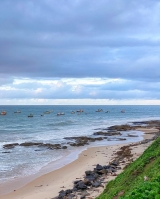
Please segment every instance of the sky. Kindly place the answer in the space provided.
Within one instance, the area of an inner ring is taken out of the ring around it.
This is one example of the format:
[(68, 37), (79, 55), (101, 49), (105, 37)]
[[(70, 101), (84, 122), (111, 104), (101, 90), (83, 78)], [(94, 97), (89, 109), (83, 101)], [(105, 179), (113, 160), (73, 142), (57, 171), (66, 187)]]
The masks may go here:
[(0, 0), (0, 105), (13, 105), (34, 104), (38, 105), (71, 104), (83, 104), (122, 105), (120, 104), (160, 105), (160, 0), (62, 0)]

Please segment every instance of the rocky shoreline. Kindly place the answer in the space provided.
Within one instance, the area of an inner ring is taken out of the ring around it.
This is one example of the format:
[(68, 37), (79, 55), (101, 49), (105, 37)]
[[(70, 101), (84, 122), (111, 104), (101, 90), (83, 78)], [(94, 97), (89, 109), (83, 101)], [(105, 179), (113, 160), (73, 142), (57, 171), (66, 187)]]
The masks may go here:
[(34, 150), (37, 151), (41, 149), (47, 149), (54, 150), (63, 149), (67, 149), (69, 145), (70, 146), (76, 147), (88, 145), (92, 142), (99, 141), (101, 141), (105, 139), (108, 141), (110, 141), (114, 139), (114, 141), (119, 141), (128, 139), (126, 138), (129, 137), (138, 137), (135, 135), (133, 135), (129, 133), (124, 137), (120, 137), (122, 136), (122, 131), (128, 131), (135, 130), (138, 128), (142, 127), (151, 128), (151, 127), (160, 128), (160, 122), (157, 120), (153, 120), (155, 121), (151, 121), (133, 122), (130, 126), (129, 124), (121, 125), (115, 125), (99, 131), (95, 132), (90, 136), (86, 136), (68, 137), (64, 137), (64, 140), (68, 140), (61, 144), (57, 143), (56, 144), (39, 142), (30, 142), (16, 143), (4, 144), (3, 147), (4, 151), (1, 153), (10, 153), (9, 149), (12, 149), (16, 147), (38, 147)]
[[(73, 183), (73, 189), (62, 190), (60, 191), (58, 196), (51, 199), (74, 199), (78, 198), (83, 199), (87, 197), (85, 196), (90, 196), (92, 192), (97, 191), (99, 187), (103, 187), (104, 188), (107, 183), (106, 178), (108, 175), (117, 176), (117, 171), (123, 169), (121, 168), (125, 169), (132, 161), (133, 163), (133, 156), (132, 152), (131, 147), (148, 143), (155, 140), (156, 138), (160, 136), (160, 121), (156, 120), (152, 121), (134, 122), (133, 121), (133, 126), (126, 124), (128, 125), (115, 125), (103, 130), (107, 130), (107, 132), (101, 131), (94, 133), (94, 135), (101, 135), (106, 136), (121, 135), (120, 131), (125, 131), (136, 130), (137, 128), (141, 128), (143, 125), (143, 128), (155, 128), (159, 130), (151, 139), (146, 139), (140, 142), (136, 143), (134, 143), (124, 146), (121, 147), (120, 150), (115, 153), (116, 156), (112, 162), (111, 162), (107, 165), (103, 165), (103, 166), (98, 163), (95, 166), (93, 170), (91, 170), (85, 171), (84, 178), (83, 180), (75, 180)], [(78, 140), (79, 143), (79, 138), (75, 137), (73, 137), (69, 139), (73, 139)], [(128, 134), (128, 136), (134, 137), (134, 135)], [(125, 163), (125, 167), (122, 166), (124, 165)], [(104, 136), (103, 139), (105, 139)]]
[[(154, 140), (160, 135), (160, 121), (156, 120), (152, 121), (133, 122), (129, 125), (117, 125), (101, 130), (99, 129), (90, 136), (89, 139), (84, 136), (78, 137), (69, 137), (65, 138), (66, 142), (65, 143), (71, 142), (72, 143), (88, 144), (93, 141), (92, 138), (106, 137), (110, 138), (115, 137), (123, 138), (123, 136), (121, 137), (122, 131), (126, 131), (125, 135), (129, 137), (133, 137), (136, 135), (129, 131), (132, 130), (145, 131), (145, 139), (142, 141), (129, 144), (88, 148), (87, 150), (83, 152), (79, 155), (78, 159), (60, 169), (54, 171), (38, 178), (31, 182), (27, 185), (23, 187), (19, 190), (17, 185), (14, 189), (16, 190), (10, 194), (5, 195), (0, 198), (3, 199), (17, 199), (21, 197), (26, 195), (25, 199), (44, 199), (39, 191), (42, 191), (48, 198), (67, 199), (76, 199), (85, 198), (92, 199), (97, 197), (103, 190), (108, 181), (114, 179), (118, 174), (122, 172), (124, 168), (132, 162), (143, 153), (143, 152), (151, 143)], [(42, 150), (48, 150), (51, 145), (46, 145), (52, 143), (44, 143), (45, 145), (43, 147), (42, 143), (34, 143), (25, 143), (20, 146), (16, 143), (12, 143), (13, 147), (38, 147), (32, 149), (36, 150), (39, 149), (39, 145), (42, 145)], [(8, 148), (8, 146), (4, 145), (4, 152), (10, 151), (10, 144)], [(33, 193), (33, 197), (27, 197), (29, 193)], [(63, 145), (58, 145), (55, 147), (59, 147)], [(28, 193), (28, 189), (30, 190)]]
[[(83, 199), (87, 197), (85, 196), (90, 196), (93, 192), (97, 191), (99, 192), (100, 187), (104, 188), (107, 183), (108, 183), (107, 178), (108, 175), (114, 176), (118, 176), (117, 175), (118, 170), (122, 170), (122, 168), (125, 169), (130, 163), (134, 161), (132, 152), (131, 147), (145, 144), (155, 140), (156, 138), (160, 136), (160, 132), (156, 132), (154, 137), (150, 139), (146, 139), (140, 142), (131, 144), (124, 146), (121, 147), (120, 150), (115, 153), (116, 156), (113, 161), (108, 164), (103, 166), (99, 164), (95, 165), (94, 169), (85, 171), (84, 178), (81, 180), (75, 180), (73, 183), (73, 189), (62, 190), (60, 191), (58, 196), (51, 199), (76, 199), (78, 198)], [(88, 198), (92, 199), (94, 198), (90, 197)]]

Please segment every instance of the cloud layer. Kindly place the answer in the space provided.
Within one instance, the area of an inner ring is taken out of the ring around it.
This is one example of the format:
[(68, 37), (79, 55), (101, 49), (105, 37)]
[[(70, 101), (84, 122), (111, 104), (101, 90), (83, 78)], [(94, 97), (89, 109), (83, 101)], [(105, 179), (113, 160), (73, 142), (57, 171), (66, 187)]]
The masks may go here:
[(0, 2), (0, 86), (0, 98), (11, 98), (60, 99), (80, 99), (84, 98), (103, 99), (159, 99), (160, 95), (159, 91), (160, 77), (160, 11), (160, 2), (157, 0), (134, 0), (129, 1), (125, 0), (103, 0), (99, 1), (95, 0), (43, 0), (39, 1), (27, 0), (6, 0)]

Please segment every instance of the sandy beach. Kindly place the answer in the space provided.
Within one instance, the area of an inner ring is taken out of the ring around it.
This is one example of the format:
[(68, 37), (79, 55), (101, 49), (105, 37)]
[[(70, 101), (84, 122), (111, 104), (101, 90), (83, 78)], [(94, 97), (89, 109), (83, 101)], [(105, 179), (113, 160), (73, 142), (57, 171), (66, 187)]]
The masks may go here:
[[(106, 165), (114, 159), (116, 155), (115, 153), (121, 148), (125, 144), (122, 145), (107, 146), (99, 147), (95, 147), (89, 148), (81, 153), (77, 159), (69, 164), (61, 168), (41, 176), (30, 182), (26, 185), (21, 188), (15, 189), (16, 185), (10, 185), (11, 187), (0, 187), (1, 190), (6, 192), (12, 187), (12, 191), (9, 193), (4, 195), (0, 194), (0, 199), (51, 199), (58, 196), (59, 191), (73, 188), (73, 181), (80, 179), (83, 179), (86, 170), (93, 170), (96, 164)], [(143, 144), (138, 143), (135, 147), (135, 145), (131, 146), (131, 151), (133, 155), (133, 160), (139, 157), (143, 152), (152, 142), (148, 142)], [(89, 193), (89, 197), (94, 198), (100, 194), (103, 190), (106, 183), (117, 176), (110, 174), (106, 174), (104, 185), (99, 188), (94, 189), (93, 191)], [(139, 130), (144, 132), (144, 139), (151, 139), (158, 130), (154, 128), (139, 128)], [(123, 167), (124, 168), (128, 162), (126, 161), (121, 164), (121, 169), (116, 172), (116, 175), (123, 171)]]

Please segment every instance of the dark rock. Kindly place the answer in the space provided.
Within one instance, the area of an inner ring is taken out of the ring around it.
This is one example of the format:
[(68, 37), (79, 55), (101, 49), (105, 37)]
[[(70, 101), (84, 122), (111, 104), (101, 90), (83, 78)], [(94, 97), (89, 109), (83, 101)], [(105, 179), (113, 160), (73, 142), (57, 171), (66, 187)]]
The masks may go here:
[(132, 126), (125, 124), (127, 125), (116, 125), (109, 127), (108, 126), (108, 130), (112, 130), (121, 131), (127, 131), (135, 129), (136, 128)]
[(94, 172), (90, 170), (86, 171), (85, 172), (86, 176), (89, 175), (90, 175)]
[(87, 186), (83, 183), (85, 182), (81, 181), (79, 182), (74, 186), (78, 189), (84, 190), (82, 189), (87, 189)]
[(62, 146), (62, 149), (67, 149), (67, 146)]
[(104, 169), (107, 170), (105, 169), (110, 169), (112, 167), (109, 165), (105, 166), (103, 166)]
[(111, 168), (114, 169), (118, 168), (117, 167), (111, 164)]
[(63, 190), (62, 190), (59, 192), (58, 199), (63, 199), (64, 196), (66, 196), (66, 192)]
[(82, 181), (83, 180), (77, 180), (73, 182), (75, 185)]
[(95, 187), (99, 187), (101, 185), (101, 181), (96, 181), (92, 183), (92, 186)]
[(85, 185), (90, 186), (92, 185), (91, 181), (87, 178), (86, 177), (83, 181)]
[(89, 175), (85, 177), (90, 181), (94, 181), (96, 179), (95, 176), (96, 175)]
[(67, 193), (65, 194), (69, 194), (72, 193), (72, 189), (69, 189), (65, 191)]
[(31, 146), (36, 146), (43, 145), (43, 143), (39, 143), (31, 142), (24, 142), (26, 143), (21, 143), (20, 146), (30, 147)]
[(115, 162), (115, 161), (111, 163), (111, 165), (118, 166), (118, 162)]
[(83, 146), (89, 144), (89, 142), (91, 142), (100, 141), (104, 139), (101, 137), (92, 138), (92, 137), (81, 136), (79, 137), (67, 137), (63, 138), (66, 139), (69, 140), (67, 139), (74, 140), (76, 141), (74, 142), (69, 142), (67, 143), (71, 145), (69, 146)]
[(76, 192), (78, 190), (75, 186), (72, 190), (74, 192)]
[(131, 137), (138, 137), (138, 135), (129, 134), (126, 136)]
[(41, 151), (43, 150), (37, 149), (34, 151)]
[(80, 199), (84, 199), (85, 197), (90, 195), (87, 191), (83, 191), (81, 194), (81, 195)]
[(98, 170), (97, 173), (101, 175), (103, 174), (107, 174), (108, 172), (108, 170), (104, 169), (100, 170)]
[(126, 138), (116, 138), (119, 140), (126, 140)]
[(73, 194), (69, 194), (67, 197), (67, 199), (72, 199), (76, 196)]
[(85, 172), (86, 176), (85, 179), (86, 177), (89, 181), (93, 181), (95, 180), (100, 176), (98, 174), (93, 171), (87, 171)]
[(102, 166), (98, 164), (96, 166), (96, 170), (103, 170), (103, 166)]
[(108, 136), (121, 135), (121, 133), (117, 131), (106, 132), (100, 131), (98, 132), (93, 133), (93, 135), (101, 135)]
[(60, 149), (61, 147), (61, 145), (59, 144), (53, 144), (48, 143), (40, 145), (46, 147), (49, 149)]
[(17, 143), (13, 143), (11, 144), (7, 144), (3, 145), (3, 148), (8, 149), (10, 149), (15, 148), (13, 147), (20, 145)]

